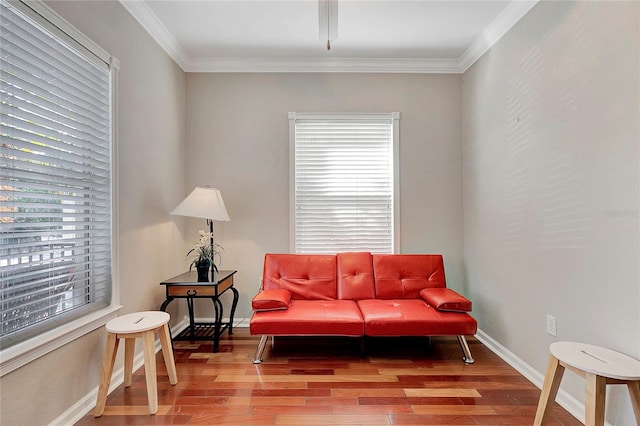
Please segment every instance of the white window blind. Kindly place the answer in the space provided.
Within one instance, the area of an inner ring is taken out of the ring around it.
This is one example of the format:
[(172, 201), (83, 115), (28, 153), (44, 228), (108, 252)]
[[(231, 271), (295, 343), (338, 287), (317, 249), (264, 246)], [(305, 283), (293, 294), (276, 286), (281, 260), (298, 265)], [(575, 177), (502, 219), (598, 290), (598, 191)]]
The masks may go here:
[(292, 220), (293, 224), (292, 241), (295, 253), (333, 253), (349, 251), (368, 251), (376, 253), (394, 253), (394, 215), (395, 205), (394, 141), (397, 137), (397, 126), (398, 114), (332, 115), (290, 113), (290, 130), (293, 134), (293, 209)]
[(1, 326), (0, 345), (5, 348), (108, 305), (111, 298), (111, 105), (110, 67), (70, 39), (53, 32), (26, 13), (3, 0), (0, 4), (0, 57), (0, 280)]

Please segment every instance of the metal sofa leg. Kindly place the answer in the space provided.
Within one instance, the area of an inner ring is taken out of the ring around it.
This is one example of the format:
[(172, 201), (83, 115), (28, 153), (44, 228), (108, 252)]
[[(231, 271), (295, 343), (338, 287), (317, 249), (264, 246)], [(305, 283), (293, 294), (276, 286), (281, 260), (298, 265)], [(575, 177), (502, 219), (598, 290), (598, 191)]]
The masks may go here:
[(261, 364), (263, 361), (263, 355), (267, 341), (269, 336), (267, 335), (262, 335), (258, 344), (255, 355), (253, 360), (253, 364)]
[(457, 335), (458, 342), (463, 353), (463, 361), (467, 364), (473, 364), (475, 361), (472, 356), (471, 352), (466, 340), (465, 336), (461, 335)]

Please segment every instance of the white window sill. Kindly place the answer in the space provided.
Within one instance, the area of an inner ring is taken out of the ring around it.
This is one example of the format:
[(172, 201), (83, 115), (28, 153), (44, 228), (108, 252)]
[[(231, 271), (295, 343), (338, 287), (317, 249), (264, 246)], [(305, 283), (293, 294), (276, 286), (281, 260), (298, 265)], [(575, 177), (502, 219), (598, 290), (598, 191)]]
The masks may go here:
[(5, 375), (54, 350), (106, 324), (110, 319), (115, 318), (117, 311), (121, 309), (122, 305), (113, 305), (92, 313), (55, 329), (6, 349), (0, 350), (0, 377)]

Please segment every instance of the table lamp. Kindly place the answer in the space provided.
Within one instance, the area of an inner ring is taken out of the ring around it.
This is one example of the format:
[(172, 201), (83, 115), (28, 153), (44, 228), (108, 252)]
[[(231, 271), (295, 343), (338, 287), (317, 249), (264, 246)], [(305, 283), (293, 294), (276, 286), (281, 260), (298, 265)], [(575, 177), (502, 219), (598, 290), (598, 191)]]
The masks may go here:
[(214, 277), (215, 266), (213, 260), (214, 247), (213, 228), (213, 220), (224, 221), (229, 221), (230, 219), (226, 209), (219, 189), (208, 187), (196, 187), (170, 214), (175, 215), (204, 218), (209, 226), (212, 259), (211, 270), (211, 277)]

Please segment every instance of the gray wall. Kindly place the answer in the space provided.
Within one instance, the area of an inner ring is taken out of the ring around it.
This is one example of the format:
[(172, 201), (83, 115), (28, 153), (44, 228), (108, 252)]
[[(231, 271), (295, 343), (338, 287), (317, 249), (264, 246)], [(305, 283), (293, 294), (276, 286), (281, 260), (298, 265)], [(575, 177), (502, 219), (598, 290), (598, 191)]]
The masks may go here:
[[(463, 89), (464, 127), (464, 262), (469, 290), (481, 330), (540, 372), (545, 372), (549, 343), (570, 339), (606, 346), (640, 358), (639, 189), (639, 6), (638, 2), (541, 2), (464, 75)], [(615, 387), (608, 392), (606, 420), (615, 425), (635, 424), (625, 387)], [(583, 380), (568, 372), (562, 386), (582, 403), (583, 399)], [(557, 316), (557, 338), (546, 334), (546, 314)]]
[[(177, 273), (184, 267), (182, 252), (184, 223), (173, 222), (168, 212), (186, 195), (184, 143), (185, 133), (185, 74), (117, 2), (69, 2), (55, 1), (47, 4), (88, 36), (121, 61), (119, 76), (119, 138), (118, 173), (120, 182), (118, 214), (120, 225), (116, 232), (120, 248), (118, 260), (120, 267), (119, 277), (121, 314), (136, 311), (158, 309), (165, 294), (158, 284), (162, 279)], [(0, 425), (33, 425), (46, 424), (59, 416), (98, 386), (105, 339), (104, 328), (86, 335), (2, 377), (0, 397)]]
[[(236, 284), (241, 294), (237, 317), (250, 316), (250, 299), (257, 293), (264, 254), (268, 252), (289, 252), (289, 155), (288, 112), (400, 112), (400, 191), (401, 253), (444, 253), (448, 281), (452, 287), (462, 290), (462, 238), (461, 75), (311, 74), (187, 74), (187, 182), (192, 186), (209, 184), (221, 190), (232, 221), (216, 223), (217, 242), (224, 247), (222, 268), (238, 270)], [(189, 236), (204, 227), (204, 221), (188, 219)], [(203, 307), (199, 315), (211, 316)]]

